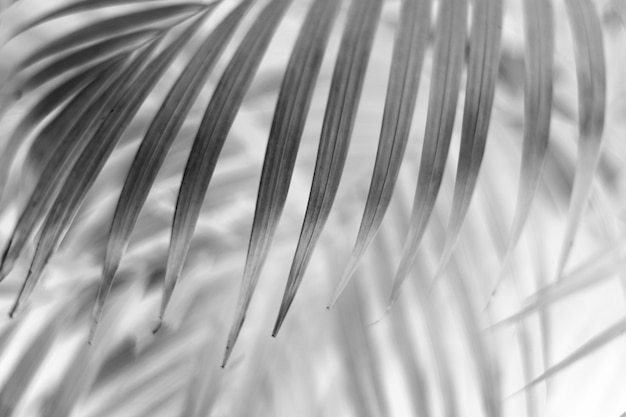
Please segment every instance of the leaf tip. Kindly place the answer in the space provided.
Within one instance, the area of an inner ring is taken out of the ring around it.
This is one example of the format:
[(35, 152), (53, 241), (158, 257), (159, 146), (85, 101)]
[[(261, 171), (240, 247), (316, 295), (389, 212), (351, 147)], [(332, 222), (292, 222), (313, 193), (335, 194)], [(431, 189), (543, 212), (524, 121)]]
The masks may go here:
[(335, 290), (327, 307), (329, 310), (334, 307), (338, 300), (341, 296), (355, 273), (358, 267), (361, 256), (362, 250), (355, 249), (345, 269), (341, 279)]
[(161, 314), (158, 318), (158, 321), (155, 327), (153, 328), (152, 333), (153, 334), (155, 334), (159, 332), (163, 325), (163, 317)]
[(11, 242), (9, 244), (4, 252), (1, 260), (0, 261), (0, 283), (9, 275), (13, 268), (15, 262), (14, 257), (9, 256), (11, 246)]
[(90, 346), (93, 344), (97, 330), (98, 325), (98, 321), (94, 319), (91, 323), (88, 336), (87, 344)]
[(387, 318), (391, 310), (391, 306), (388, 305), (383, 313), (381, 317), (368, 324), (367, 327), (372, 327), (383, 321), (383, 320)]
[(342, 278), (336, 288), (331, 298), (331, 299), (326, 308), (329, 310), (333, 308), (343, 293), (348, 283), (354, 272), (354, 268), (347, 268)]
[(19, 311), (20, 303), (18, 298), (14, 304), (8, 314), (9, 318), (12, 319), (14, 318)]
[(232, 350), (231, 344), (230, 341), (229, 341), (226, 346), (221, 366), (222, 369), (225, 369), (226, 366), (230, 357)]
[(272, 332), (272, 337), (275, 338), (278, 334), (281, 328), (284, 321), (285, 315), (286, 317), (286, 311), (285, 313), (281, 307), (281, 311), (280, 311), (275, 324), (274, 328)]
[(285, 294), (282, 302), (280, 308), (275, 324), (272, 334), (272, 337), (276, 337), (279, 333), (290, 307), (293, 300), (293, 296), (288, 295), (290, 294)]

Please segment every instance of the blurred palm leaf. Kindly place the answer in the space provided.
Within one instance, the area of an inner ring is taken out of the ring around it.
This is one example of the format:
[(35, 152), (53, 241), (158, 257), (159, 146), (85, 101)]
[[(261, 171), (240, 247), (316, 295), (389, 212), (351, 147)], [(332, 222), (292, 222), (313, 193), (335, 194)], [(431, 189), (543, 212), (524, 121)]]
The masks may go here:
[[(11, 315), (36, 296), (33, 307), (50, 305), (55, 312), (17, 363), (0, 393), (3, 416), (38, 411), (44, 415), (286, 415), (518, 415), (503, 394), (537, 384), (621, 334), (624, 319), (615, 319), (586, 344), (578, 343), (561, 362), (551, 363), (553, 337), (546, 326), (553, 304), (597, 283), (594, 273), (613, 278), (622, 261), (621, 250), (593, 258), (577, 271), (563, 273), (570, 254), (575, 235), (586, 238), (584, 250), (619, 245), (621, 231), (594, 234), (584, 228), (583, 213), (596, 181), (601, 189), (618, 190), (620, 171), (602, 149), (602, 138), (625, 132), (610, 111), (626, 86), (614, 83), (604, 51), (618, 35), (602, 27), (615, 4), (601, 12), (591, 0), (565, 0), (568, 22), (560, 19), (562, 6), (549, 0), (523, 1), (523, 14), (513, 2), (450, 0), (292, 0), (250, 0), (179, 2), (164, 0), (89, 0), (48, 3), (24, 0), (3, 11), (3, 24), (9, 24), (0, 101), (5, 126), (0, 172), (4, 228), (14, 226), (5, 246), (0, 273), (7, 288), (23, 274), (21, 256), (33, 256)], [(507, 344), (482, 329), (511, 314), (518, 327), (524, 377), (505, 387)], [(36, 397), (30, 384), (71, 337), (77, 359), (57, 372), (57, 386)], [(529, 232), (569, 210), (560, 254)], [(12, 329), (26, 327), (38, 308), (26, 311), (3, 337), (3, 350), (24, 344)], [(310, 319), (333, 287), (332, 305), (346, 291), (335, 312)], [(259, 337), (279, 306), (273, 334), (285, 327), (276, 343)], [(86, 332), (85, 311), (94, 305), (90, 349), (76, 335)], [(619, 219), (620, 210), (598, 204), (595, 215), (606, 222)], [(224, 340), (232, 363), (226, 371), (218, 370), (216, 355)], [(560, 279), (537, 288), (521, 277), (537, 273)], [(143, 331), (154, 326), (159, 295), (161, 320), (168, 309), (164, 328), (154, 337)], [(232, 300), (232, 280), (245, 266), (238, 300)], [(506, 274), (513, 281), (490, 303), (492, 291)], [(529, 315), (537, 310), (541, 315), (540, 336), (535, 334)], [(528, 394), (526, 406), (532, 416), (537, 396)], [(545, 265), (544, 251), (555, 255), (557, 266)], [(543, 362), (532, 349), (538, 339), (543, 348)], [(222, 322), (235, 305), (231, 330)], [(366, 325), (383, 310), (386, 317), (375, 326)], [(46, 270), (49, 276), (39, 291), (34, 291)], [(520, 180), (511, 165), (521, 159)], [(606, 149), (620, 151), (620, 147), (605, 139)], [(249, 182), (260, 174), (258, 193)], [(246, 316), (251, 323), (249, 333), (241, 330)], [(534, 293), (523, 309), (519, 299)], [(571, 104), (578, 85), (578, 109)], [(397, 308), (387, 306), (404, 294)], [(429, 85), (427, 98), (418, 84)], [(238, 339), (244, 348), (232, 351)]]

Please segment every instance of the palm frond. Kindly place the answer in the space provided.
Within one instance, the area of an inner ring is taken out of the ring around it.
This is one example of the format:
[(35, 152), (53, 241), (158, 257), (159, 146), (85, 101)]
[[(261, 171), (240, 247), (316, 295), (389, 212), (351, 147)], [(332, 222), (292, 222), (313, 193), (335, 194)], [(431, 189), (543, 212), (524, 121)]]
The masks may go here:
[[(504, 396), (526, 384), (526, 413), (539, 416), (540, 383), (622, 334), (624, 319), (617, 319), (555, 362), (554, 308), (558, 302), (616, 277), (623, 262), (620, 204), (607, 198), (588, 211), (619, 228), (606, 238), (585, 223), (586, 204), (602, 192), (618, 194), (622, 174), (613, 154), (624, 150), (614, 138), (624, 134), (616, 115), (624, 89), (613, 78), (607, 17), (592, 0), (565, 0), (568, 27), (552, 0), (525, 0), (518, 11), (514, 2), (450, 0), (243, 0), (221, 1), (72, 0), (29, 10), (27, 2), (11, 2), (0, 17), (7, 30), (1, 94), (4, 133), (0, 161), (1, 232), (12, 226), (3, 254), (0, 277), (7, 290), (22, 271), (21, 256), (33, 257), (10, 315), (16, 320), (0, 337), (0, 360), (35, 311), (17, 315), (33, 295), (54, 307), (0, 389), (0, 415), (12, 415), (32, 408), (50, 416), (230, 415), (447, 415), (514, 415)], [(74, 341), (76, 358), (59, 372), (63, 382), (32, 403), (28, 391), (64, 339), (89, 330), (85, 317), (92, 306), (90, 346)], [(56, 267), (55, 258), (74, 266), (87, 261), (90, 271), (61, 284), (41, 278)], [(499, 339), (515, 323), (518, 378), (510, 376), (508, 344)], [(311, 321), (312, 305), (328, 297), (338, 308)], [(159, 309), (156, 336), (123, 325), (131, 317), (149, 329)], [(240, 271), (244, 267), (237, 300), (229, 284)], [(262, 325), (274, 317), (279, 307), (271, 340)], [(221, 369), (215, 359), (225, 338), (226, 350)], [(568, 260), (585, 258), (572, 270), (565, 269)], [(234, 304), (231, 328), (222, 321)], [(367, 325), (380, 310), (386, 313), (374, 326)], [(261, 167), (258, 189), (250, 180)], [(578, 91), (578, 108), (572, 105), (572, 91)], [(554, 248), (553, 230), (563, 235)], [(496, 294), (504, 276), (512, 279)], [(251, 334), (241, 330), (247, 318)], [(32, 38), (40, 44), (22, 48)], [(428, 94), (418, 87), (428, 80)], [(540, 312), (538, 327), (531, 314)]]

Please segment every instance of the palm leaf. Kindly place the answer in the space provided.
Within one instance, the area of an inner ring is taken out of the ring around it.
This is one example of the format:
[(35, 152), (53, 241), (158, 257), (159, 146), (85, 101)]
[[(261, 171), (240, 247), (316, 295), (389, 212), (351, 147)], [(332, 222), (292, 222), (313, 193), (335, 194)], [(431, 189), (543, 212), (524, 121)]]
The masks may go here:
[(467, 214), (477, 181), (484, 154), (493, 104), (498, 66), (503, 12), (501, 2), (478, 1), (474, 7), (472, 22), (473, 27), (470, 42), (470, 53), (467, 77), (461, 143), (454, 194), (450, 218), (439, 271), (443, 270), (448, 263), (459, 237), (464, 218)]
[(127, 175), (112, 222), (104, 265), (103, 282), (94, 311), (94, 322), (97, 323), (101, 315), (105, 299), (111, 287), (113, 278), (121, 260), (122, 255), (129, 241), (141, 208), (170, 147), (194, 101), (200, 93), (200, 87), (206, 80), (229, 39), (246, 10), (245, 6), (237, 8), (206, 39), (202, 45), (170, 91), (156, 115), (145, 136)]
[(558, 263), (556, 276), (560, 278), (569, 254), (579, 222), (593, 182), (594, 174), (600, 155), (601, 142), (604, 126), (606, 99), (606, 73), (603, 41), (599, 17), (591, 1), (568, 1), (566, 4), (572, 28), (576, 53), (579, 95), (579, 131), (580, 141), (578, 149), (579, 155), (577, 171), (573, 188), (567, 226)]
[(54, 40), (41, 47), (21, 62), (18, 68), (23, 69), (54, 55), (66, 52), (76, 47), (91, 43), (89, 50), (93, 48), (93, 41), (110, 38), (128, 32), (130, 28), (154, 27), (154, 23), (165, 21), (179, 17), (183, 18), (188, 17), (208, 7), (200, 3), (182, 3), (178, 4), (162, 6), (114, 17), (109, 19), (105, 19), (71, 32), (63, 37)]
[(69, 223), (75, 215), (86, 193), (120, 138), (123, 132), (153, 87), (184, 44), (197, 30), (202, 20), (197, 18), (184, 32), (153, 60), (146, 63), (152, 48), (147, 48), (135, 59), (137, 64), (134, 69), (139, 70), (146, 64), (146, 68), (139, 72), (132, 71), (133, 76), (129, 77), (130, 81), (136, 81), (132, 88), (128, 88), (111, 110), (109, 114), (77, 160), (68, 176), (72, 181), (66, 183), (59, 193), (42, 228), (41, 236), (28, 275), (12, 310), (11, 314), (15, 313), (21, 304), (27, 299), (39, 279), (44, 267), (60, 240)]
[[(191, 237), (197, 221), (202, 203), (220, 153), (236, 115), (236, 111), (239, 106), (257, 68), (274, 32), (275, 27), (282, 17), (289, 4), (289, 0), (275, 0), (268, 4), (262, 11), (235, 53), (216, 88), (211, 101), (207, 107), (189, 156), (180, 188), (172, 230), (172, 242), (168, 257), (168, 266), (160, 315), (162, 319), (181, 271), (185, 257), (189, 249)], [(234, 332), (230, 337), (229, 348), (237, 336)], [(236, 325), (233, 331), (238, 332)]]
[[(29, 147), (27, 157), (29, 161), (45, 166), (51, 155), (62, 142), (68, 137), (68, 133), (83, 116), (86, 112), (86, 108), (93, 103), (95, 98), (102, 96), (103, 92), (117, 80), (117, 76), (128, 58), (129, 54), (122, 54), (107, 61), (93, 68), (89, 68), (89, 71), (97, 71), (98, 76), (77, 94), (66, 105), (33, 139)], [(22, 119), (31, 128), (37, 125), (36, 121), (31, 121), (26, 119)], [(69, 82), (75, 83), (76, 77), (72, 77)], [(20, 138), (15, 134), (11, 137), (16, 139)], [(99, 108), (94, 105), (92, 108)]]
[(382, 2), (375, 0), (361, 2), (353, 1), (349, 11), (348, 21), (342, 38), (328, 99), (313, 178), (305, 217), (287, 283), (288, 288), (293, 288), (290, 298), (294, 296), (324, 226), (333, 204), (345, 164), (366, 69), (374, 39), (375, 31), (381, 12)]
[(112, 56), (116, 56), (134, 49), (156, 38), (162, 31), (155, 29), (143, 29), (102, 41), (88, 47), (80, 49), (49, 64), (24, 80), (23, 82), (16, 87), (24, 94), (37, 88), (68, 71), (69, 70), (91, 64), (100, 64), (103, 58), (107, 58)]
[[(308, 110), (313, 96), (315, 82), (321, 66), (323, 55), (340, 3), (332, 0), (316, 2), (311, 8), (306, 23), (302, 28), (290, 59), (281, 89), (269, 138), (261, 177), (246, 264), (244, 270), (244, 279), (248, 281), (256, 281), (269, 250), (271, 242), (284, 207)], [(290, 306), (296, 291), (292, 283), (286, 289), (273, 334), (277, 334)]]
[(407, 143), (418, 91), (419, 78), (427, 44), (427, 34), (430, 27), (430, 1), (418, 2), (404, 1), (402, 5), (401, 18), (396, 37), (392, 66), (376, 161), (365, 209), (354, 250), (341, 280), (330, 304), (333, 305), (353, 274), (359, 261), (381, 224), (390, 200)]
[(449, 150), (456, 110), (462, 66), (462, 59), (465, 42), (465, 23), (467, 19), (467, 2), (444, 1), (441, 5), (436, 37), (434, 64), (435, 72), (431, 81), (428, 114), (421, 160), (410, 225), (400, 265), (396, 274), (395, 281), (390, 298), (390, 305), (398, 298), (400, 285), (405, 280), (414, 261), (419, 244), (425, 231), (438, 194)]
[[(52, 206), (54, 199), (60, 190), (62, 184), (86, 143), (82, 137), (89, 138), (93, 134), (99, 125), (97, 118), (100, 114), (104, 114), (112, 108), (112, 104), (121, 93), (124, 83), (119, 84), (111, 90), (107, 90), (122, 68), (118, 66), (111, 68), (110, 73), (104, 73), (93, 82), (72, 100), (66, 107), (34, 140), (31, 148), (34, 153), (38, 147), (52, 148), (52, 152), (44, 166), (40, 177), (29, 199), (20, 216), (9, 241), (3, 254), (0, 276), (4, 278), (9, 274), (31, 235)], [(122, 76), (127, 80), (133, 73), (131, 66)]]
[(44, 119), (66, 100), (71, 97), (80, 90), (103, 70), (107, 68), (105, 64), (104, 68), (98, 67), (91, 67), (56, 87), (52, 89), (26, 114), (15, 128), (3, 151), (0, 162), (0, 166), (3, 171), (0, 177), (0, 197), (4, 192), (4, 183), (8, 176), (11, 164), (22, 144), (25, 137)]
[(554, 38), (553, 17), (553, 7), (551, 1), (538, 0), (524, 3), (524, 9), (526, 44), (528, 63), (525, 81), (524, 122), (524, 143), (522, 151), (522, 157), (519, 189), (514, 219), (503, 263), (505, 268), (519, 239), (528, 216), (533, 198), (537, 188), (547, 149), (550, 131), (550, 117), (552, 106)]
[(152, 0), (78, 0), (67, 5), (57, 8), (18, 28), (14, 31), (13, 36), (16, 36), (37, 26), (62, 17), (92, 10), (115, 6), (120, 6), (129, 5), (135, 3), (141, 3)]

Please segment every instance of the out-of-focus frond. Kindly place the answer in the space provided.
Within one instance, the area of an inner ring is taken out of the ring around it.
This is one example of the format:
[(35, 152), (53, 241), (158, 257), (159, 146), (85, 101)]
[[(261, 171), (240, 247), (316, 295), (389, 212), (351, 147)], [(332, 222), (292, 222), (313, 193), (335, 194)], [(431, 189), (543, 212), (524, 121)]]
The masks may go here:
[(621, 270), (626, 263), (623, 243), (614, 247), (612, 246), (607, 250), (594, 254), (588, 261), (581, 264), (576, 269), (562, 277), (562, 280), (540, 288), (538, 292), (530, 296), (526, 301), (526, 305), (518, 313), (496, 324), (500, 325), (513, 322), (527, 315), (537, 312), (543, 307), (551, 305), (560, 300), (583, 291), (597, 285), (601, 285), (611, 278), (615, 278), (617, 271)]
[(626, 332), (626, 319), (621, 319), (621, 320), (603, 331), (585, 343), (573, 352), (567, 357), (547, 370), (547, 371), (529, 383), (524, 389), (528, 389), (561, 371), (561, 370), (586, 357), (591, 353), (609, 343)]

